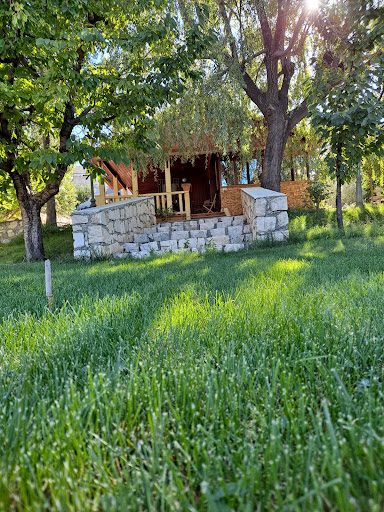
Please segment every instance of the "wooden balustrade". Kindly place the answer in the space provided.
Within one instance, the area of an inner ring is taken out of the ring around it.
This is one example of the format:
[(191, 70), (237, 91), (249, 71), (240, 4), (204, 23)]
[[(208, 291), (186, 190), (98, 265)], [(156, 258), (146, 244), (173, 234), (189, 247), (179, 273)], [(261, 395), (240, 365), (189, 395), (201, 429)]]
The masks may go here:
[[(174, 215), (186, 215), (187, 220), (189, 220), (191, 215), (190, 204), (190, 196), (189, 191), (176, 191), (169, 193), (164, 192), (144, 194), (139, 194), (135, 197), (155, 197), (155, 206), (156, 210), (168, 210), (172, 211)], [(127, 195), (126, 190), (123, 196), (115, 193), (112, 195), (105, 195), (104, 189), (102, 192), (102, 186), (100, 186), (100, 195), (95, 197), (97, 206), (128, 200), (136, 196), (131, 195)], [(177, 201), (173, 200), (177, 198)]]

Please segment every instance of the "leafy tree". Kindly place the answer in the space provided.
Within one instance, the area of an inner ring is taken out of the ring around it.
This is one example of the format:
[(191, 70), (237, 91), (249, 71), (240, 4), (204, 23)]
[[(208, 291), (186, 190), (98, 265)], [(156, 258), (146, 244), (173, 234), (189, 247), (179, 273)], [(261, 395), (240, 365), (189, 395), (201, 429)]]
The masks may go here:
[[(368, 44), (371, 37), (375, 42), (377, 35), (375, 31), (376, 25), (368, 22), (363, 42), (359, 39), (347, 50), (345, 62), (341, 63), (336, 67), (332, 66), (327, 68), (322, 66), (315, 78), (317, 86), (316, 92), (313, 96), (313, 102), (311, 109), (312, 122), (323, 142), (325, 157), (331, 177), (336, 178), (336, 200), (337, 220), (339, 228), (343, 228), (341, 193), (341, 187), (343, 183), (348, 183), (356, 173), (356, 167), (360, 162), (363, 156), (375, 153), (382, 153), (384, 138), (384, 108), (383, 100), (384, 66), (384, 54), (380, 48), (377, 52), (375, 45)], [(372, 51), (368, 56), (361, 47), (364, 43)], [(329, 91), (329, 84), (339, 84)], [(320, 104), (319, 98), (323, 99)]]
[[(384, 159), (377, 154), (371, 153), (372, 154), (365, 155), (362, 159), (361, 166), (363, 186), (366, 191), (368, 196), (372, 199), (374, 194), (374, 190), (378, 187), (380, 189), (384, 189)], [(384, 147), (382, 152), (384, 154)]]
[(315, 179), (309, 183), (307, 187), (307, 191), (308, 197), (311, 203), (315, 205), (316, 210), (318, 210), (323, 202), (329, 197), (330, 193), (328, 184), (323, 182), (318, 179)]
[[(218, 44), (212, 46), (205, 56), (212, 63), (211, 71), (217, 79), (217, 84), (232, 82), (239, 92), (244, 92), (251, 103), (253, 111), (261, 111), (267, 128), (266, 140), (261, 181), (262, 186), (274, 190), (280, 190), (280, 178), (282, 161), (286, 143), (295, 126), (307, 115), (306, 99), (303, 94), (302, 85), (307, 73), (308, 42), (312, 41), (311, 52), (322, 51), (323, 45), (318, 45), (314, 38), (326, 39), (328, 35), (318, 32), (319, 20), (324, 17), (311, 9), (308, 1), (277, 0), (269, 2), (261, 0), (210, 0), (209, 7), (212, 21), (218, 37)], [(190, 11), (190, 3), (183, 0), (178, 1), (185, 23), (193, 26), (194, 19)]]
[(69, 0), (50, 0), (43, 3), (39, 0), (0, 3), (0, 161), (1, 185), (6, 188), (13, 183), (23, 219), (25, 247), (27, 260), (40, 260), (44, 258), (40, 216), (41, 207), (57, 193), (69, 166), (78, 161), (90, 161), (95, 154), (102, 158), (128, 162), (129, 156), (110, 138), (114, 121), (130, 128), (129, 137), (124, 144), (145, 149), (151, 140), (147, 135), (153, 116), (157, 109), (180, 94), (185, 79), (190, 73), (195, 58), (201, 50), (205, 37), (200, 34), (199, 21), (183, 38), (178, 29), (172, 2), (165, 0), (84, 0), (80, 2)]
[[(72, 165), (65, 175), (60, 185), (60, 189), (57, 195), (53, 196), (55, 200), (56, 204), (55, 206), (59, 215), (68, 215), (76, 208), (78, 191), (72, 181), (73, 169), (72, 171)], [(2, 188), (1, 183), (2, 179), (0, 175), (0, 212), (7, 214), (16, 215), (20, 216), (20, 210), (17, 199), (15, 190), (12, 184), (9, 184), (7, 188)], [(44, 183), (38, 184), (32, 180), (31, 185), (37, 193), (44, 187)]]

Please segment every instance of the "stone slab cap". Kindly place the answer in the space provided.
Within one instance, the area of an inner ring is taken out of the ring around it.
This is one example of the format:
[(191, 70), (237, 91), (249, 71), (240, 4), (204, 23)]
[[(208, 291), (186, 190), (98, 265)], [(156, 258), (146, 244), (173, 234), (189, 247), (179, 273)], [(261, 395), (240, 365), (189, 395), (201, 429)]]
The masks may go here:
[(286, 194), (285, 194), (260, 187), (250, 187), (246, 188), (243, 188), (240, 190), (255, 199), (264, 198), (282, 197), (286, 197)]
[(119, 202), (116, 202), (96, 207), (92, 208), (88, 208), (81, 210), (76, 210), (71, 213), (71, 215), (90, 215), (111, 210), (118, 208), (123, 208), (127, 206), (127, 205), (138, 204), (146, 202), (150, 199), (155, 199), (151, 197), (139, 197), (137, 198), (132, 198), (123, 200)]

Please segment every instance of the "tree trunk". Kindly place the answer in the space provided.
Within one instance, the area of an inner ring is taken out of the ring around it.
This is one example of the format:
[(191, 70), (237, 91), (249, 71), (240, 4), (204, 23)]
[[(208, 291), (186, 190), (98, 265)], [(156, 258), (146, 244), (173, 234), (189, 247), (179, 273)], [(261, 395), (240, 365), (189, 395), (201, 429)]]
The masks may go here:
[(20, 204), (23, 223), (24, 239), (26, 255), (27, 261), (40, 261), (45, 260), (45, 254), (43, 245), (42, 228), (41, 217), (40, 219), (41, 208), (32, 201), (25, 204)]
[(295, 181), (295, 171), (294, 167), (291, 167), (291, 181)]
[(340, 142), (337, 147), (336, 168), (336, 185), (337, 183), (336, 192), (336, 213), (338, 228), (344, 232), (343, 221), (342, 209), (341, 196), (341, 188), (342, 184), (341, 175), (341, 165), (342, 145)]
[(46, 225), (51, 225), (56, 227), (57, 225), (57, 216), (56, 211), (55, 196), (52, 197), (52, 198), (48, 200), (47, 204), (46, 213)]
[(19, 174), (15, 171), (12, 175), (13, 182), (16, 192), (18, 202), (20, 207), (23, 223), (24, 241), (27, 261), (40, 261), (45, 260), (45, 256), (43, 244), (42, 229), (42, 225), (40, 216), (42, 204), (31, 192), (31, 188), (28, 173)]
[(336, 214), (338, 227), (340, 230), (344, 230), (343, 223), (342, 207), (341, 198), (341, 188), (342, 182), (338, 172), (336, 182), (337, 182), (336, 195)]
[(261, 185), (264, 188), (279, 192), (280, 192), (281, 170), (282, 162), (287, 139), (286, 121), (284, 117), (274, 116), (268, 121), (268, 132), (262, 170)]

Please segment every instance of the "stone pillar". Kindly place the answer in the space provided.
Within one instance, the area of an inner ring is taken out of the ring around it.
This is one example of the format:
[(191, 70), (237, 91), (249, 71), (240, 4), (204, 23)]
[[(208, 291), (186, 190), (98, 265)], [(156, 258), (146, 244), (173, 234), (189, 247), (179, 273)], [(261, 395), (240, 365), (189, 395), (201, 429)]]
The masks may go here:
[(252, 236), (253, 240), (264, 240), (269, 239), (277, 241), (283, 241), (289, 238), (288, 224), (289, 220), (287, 211), (288, 207), (287, 202), (287, 196), (281, 193), (265, 189), (260, 187), (241, 189), (243, 210), (245, 216), (251, 228)]
[(135, 234), (141, 234), (144, 230), (156, 224), (154, 197), (142, 197), (114, 203), (104, 206), (72, 212), (72, 219), (74, 250), (74, 257), (89, 259), (95, 256), (108, 256), (121, 254), (124, 249), (123, 245), (132, 242)]

